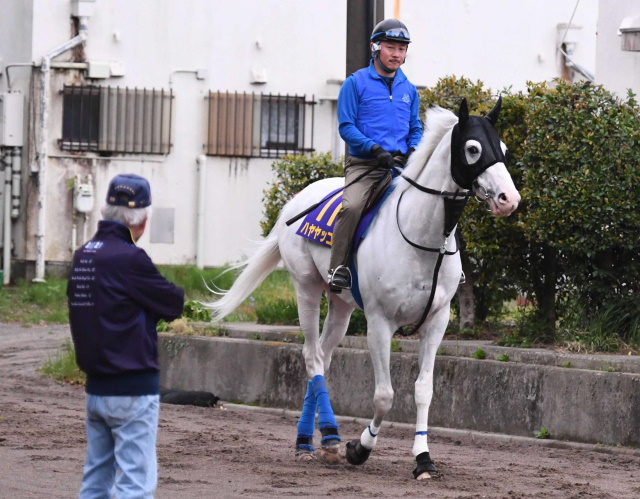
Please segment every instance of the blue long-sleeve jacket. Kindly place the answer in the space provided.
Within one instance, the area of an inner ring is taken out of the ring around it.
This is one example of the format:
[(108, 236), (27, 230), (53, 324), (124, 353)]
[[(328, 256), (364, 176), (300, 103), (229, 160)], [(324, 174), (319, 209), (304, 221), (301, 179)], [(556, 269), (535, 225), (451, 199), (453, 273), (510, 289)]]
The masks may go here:
[(371, 158), (370, 150), (376, 143), (389, 152), (399, 151), (404, 154), (409, 148), (416, 147), (422, 137), (422, 124), (419, 117), (419, 98), (416, 88), (407, 78), (400, 68), (396, 71), (391, 92), (384, 79), (376, 73), (373, 58), (368, 67), (358, 70), (346, 79), (340, 90), (337, 107), (340, 135), (348, 145), (350, 155), (362, 158)]
[(160, 274), (145, 251), (134, 244), (129, 229), (118, 221), (99, 221), (98, 230), (93, 238), (75, 252), (67, 289), (70, 326), (79, 368), (87, 374), (87, 392), (96, 395), (146, 395), (159, 393), (159, 373), (157, 327), (158, 319), (173, 320), (181, 315), (184, 303), (184, 291), (168, 281)]

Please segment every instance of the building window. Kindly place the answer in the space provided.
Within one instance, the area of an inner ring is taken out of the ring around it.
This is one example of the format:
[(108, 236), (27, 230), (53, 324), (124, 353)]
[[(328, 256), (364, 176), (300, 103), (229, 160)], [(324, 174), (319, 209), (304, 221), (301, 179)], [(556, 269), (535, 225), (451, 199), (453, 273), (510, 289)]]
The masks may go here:
[[(206, 150), (208, 155), (221, 156), (277, 158), (287, 154), (293, 154), (313, 151), (313, 112), (315, 102), (306, 100), (305, 96), (290, 96), (220, 92), (209, 92), (209, 123)], [(307, 113), (309, 106), (312, 112)], [(311, 146), (306, 146), (307, 141)]]
[(74, 151), (95, 151), (103, 153), (169, 154), (171, 146), (172, 93), (163, 90), (135, 89), (115, 87), (63, 86), (63, 127), (60, 149)]

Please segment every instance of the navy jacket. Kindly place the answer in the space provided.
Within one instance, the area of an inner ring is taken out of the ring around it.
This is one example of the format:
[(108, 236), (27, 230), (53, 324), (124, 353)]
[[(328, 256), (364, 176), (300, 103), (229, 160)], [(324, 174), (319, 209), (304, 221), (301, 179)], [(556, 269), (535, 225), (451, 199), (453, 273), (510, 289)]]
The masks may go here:
[(79, 368), (87, 374), (87, 393), (98, 395), (146, 395), (159, 393), (159, 375), (157, 323), (160, 318), (169, 321), (181, 316), (184, 304), (184, 291), (168, 281), (161, 275), (144, 250), (135, 246), (129, 228), (117, 221), (99, 221), (98, 230), (93, 239), (75, 252), (67, 289), (70, 325)]

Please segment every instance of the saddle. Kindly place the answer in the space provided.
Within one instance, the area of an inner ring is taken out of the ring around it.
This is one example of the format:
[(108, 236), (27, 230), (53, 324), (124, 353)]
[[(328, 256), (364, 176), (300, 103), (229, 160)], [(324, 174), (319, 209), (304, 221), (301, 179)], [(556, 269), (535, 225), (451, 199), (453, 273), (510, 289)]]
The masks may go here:
[[(296, 232), (296, 234), (311, 241), (328, 247), (332, 247), (333, 230), (337, 216), (342, 206), (342, 189), (336, 189), (327, 196), (325, 201), (307, 214)], [(391, 171), (387, 171), (377, 182), (365, 205), (365, 209), (354, 235), (353, 242), (353, 252), (356, 251), (368, 228), (384, 201), (395, 188), (394, 175)]]

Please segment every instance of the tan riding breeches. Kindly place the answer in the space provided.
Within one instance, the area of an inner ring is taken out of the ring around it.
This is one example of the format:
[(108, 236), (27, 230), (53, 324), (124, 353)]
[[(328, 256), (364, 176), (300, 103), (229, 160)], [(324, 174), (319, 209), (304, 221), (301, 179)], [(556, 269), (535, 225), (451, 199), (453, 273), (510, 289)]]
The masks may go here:
[(366, 204), (379, 179), (389, 170), (385, 168), (375, 168), (361, 179), (352, 185), (348, 185), (373, 166), (377, 164), (376, 160), (348, 157), (345, 164), (345, 186), (349, 186), (343, 190), (342, 207), (337, 218), (333, 233), (330, 266), (331, 271), (341, 265), (348, 266), (355, 231), (363, 213)]

